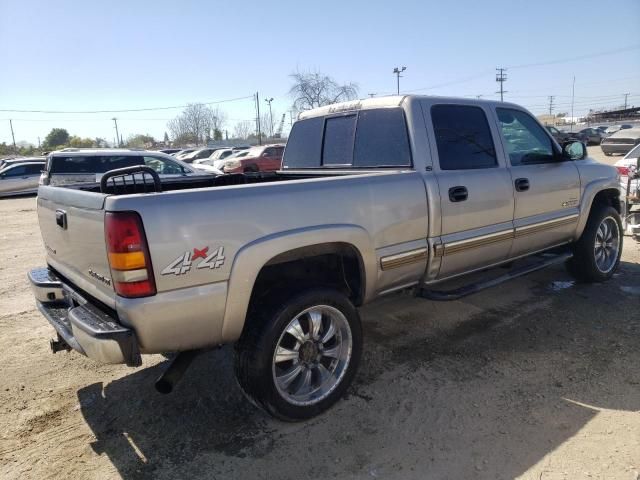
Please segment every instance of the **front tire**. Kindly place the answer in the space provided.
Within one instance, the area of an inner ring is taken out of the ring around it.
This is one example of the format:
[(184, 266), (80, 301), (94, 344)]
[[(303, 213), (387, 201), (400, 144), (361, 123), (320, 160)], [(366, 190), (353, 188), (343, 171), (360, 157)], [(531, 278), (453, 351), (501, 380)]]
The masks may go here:
[(274, 308), (267, 308), (260, 314), (252, 315), (236, 347), (235, 369), (238, 383), (249, 400), (277, 418), (289, 421), (299, 421), (313, 417), (328, 409), (343, 396), (356, 374), (362, 350), (362, 335), (360, 321), (357, 310), (346, 296), (336, 290), (324, 288), (313, 288), (291, 297)]
[(589, 283), (606, 281), (611, 277), (619, 265), (623, 243), (623, 229), (619, 213), (612, 206), (594, 206), (588, 219), (587, 224), (580, 238), (573, 246), (574, 255), (567, 263), (567, 268), (570, 274), (579, 281)]

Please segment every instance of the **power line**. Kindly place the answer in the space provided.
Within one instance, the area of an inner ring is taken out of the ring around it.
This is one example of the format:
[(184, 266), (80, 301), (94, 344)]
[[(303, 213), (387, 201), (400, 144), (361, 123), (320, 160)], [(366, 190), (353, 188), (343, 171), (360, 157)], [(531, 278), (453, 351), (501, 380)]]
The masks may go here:
[(575, 61), (592, 58), (624, 52), (632, 50), (640, 49), (640, 44), (632, 45), (611, 50), (577, 56), (554, 60), (525, 64), (510, 66), (507, 68), (511, 69), (528, 68), (538, 66), (542, 66), (568, 62)]
[[(134, 112), (151, 111), (175, 109), (182, 108), (186, 108), (188, 104), (183, 105), (160, 107), (138, 108), (133, 109), (111, 110), (101, 110), (79, 111), (63, 111), (41, 110), (8, 109), (0, 109), (0, 112), (31, 113), (56, 114), (84, 114), (107, 113), (119, 113)], [(194, 102), (204, 105), (211, 105), (243, 100), (253, 98), (253, 94), (248, 96), (209, 102)]]
[(503, 98), (504, 93), (506, 93), (503, 88), (503, 84), (507, 79), (506, 72), (505, 74), (506, 69), (504, 68), (496, 68), (497, 73), (496, 76), (496, 82), (500, 82), (500, 90), (494, 93), (500, 93), (500, 102), (504, 101)]

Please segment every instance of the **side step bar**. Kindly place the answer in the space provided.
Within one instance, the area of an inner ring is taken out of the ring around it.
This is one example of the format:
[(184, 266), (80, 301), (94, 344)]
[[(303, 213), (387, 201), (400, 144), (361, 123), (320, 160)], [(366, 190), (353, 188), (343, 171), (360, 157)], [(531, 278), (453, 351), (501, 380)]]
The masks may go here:
[(574, 254), (567, 252), (542, 261), (516, 268), (498, 277), (482, 282), (473, 283), (465, 286), (450, 290), (443, 291), (427, 289), (423, 287), (416, 289), (416, 296), (437, 301), (447, 301), (456, 300), (481, 291), (501, 284), (513, 279), (548, 267), (556, 264), (563, 263), (571, 258)]

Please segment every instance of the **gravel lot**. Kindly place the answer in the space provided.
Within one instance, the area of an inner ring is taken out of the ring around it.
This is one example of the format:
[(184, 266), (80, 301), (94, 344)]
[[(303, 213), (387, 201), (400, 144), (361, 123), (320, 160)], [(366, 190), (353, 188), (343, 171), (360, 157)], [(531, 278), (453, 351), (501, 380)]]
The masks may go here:
[[(50, 354), (48, 343), (53, 331), (35, 308), (26, 279), (27, 269), (45, 264), (33, 197), (0, 200), (0, 327), (4, 333), (0, 336), (0, 479), (38, 478), (243, 478), (343, 478), (454, 479), (487, 478), (565, 479), (596, 478), (637, 480), (640, 467), (640, 244), (626, 236), (621, 268), (612, 281), (601, 285), (575, 285), (561, 267), (540, 272), (457, 302), (437, 303), (398, 294), (362, 309), (366, 346), (360, 372), (347, 397), (323, 416), (302, 424), (283, 424), (264, 415), (245, 401), (233, 379), (228, 347), (199, 356), (172, 396), (159, 396), (152, 385), (166, 363), (162, 356), (145, 357), (143, 367), (101, 366), (75, 353)], [(605, 158), (597, 147), (589, 149), (601, 160), (612, 164), (618, 157)]]

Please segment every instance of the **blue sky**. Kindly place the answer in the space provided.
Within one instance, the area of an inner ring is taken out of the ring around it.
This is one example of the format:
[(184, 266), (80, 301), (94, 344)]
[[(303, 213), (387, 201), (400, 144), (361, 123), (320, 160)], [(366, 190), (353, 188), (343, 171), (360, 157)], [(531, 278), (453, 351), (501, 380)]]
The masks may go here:
[[(274, 119), (289, 109), (290, 73), (296, 70), (318, 70), (342, 82), (357, 82), (361, 95), (392, 93), (395, 89), (394, 66), (407, 66), (400, 91), (439, 95), (496, 97), (495, 66), (509, 67), (505, 99), (519, 103), (540, 114), (548, 109), (548, 95), (556, 95), (557, 111), (569, 111), (572, 79), (576, 77), (576, 115), (597, 107), (622, 104), (624, 93), (630, 93), (629, 104), (640, 105), (640, 0), (594, 1), (419, 1), (253, 1), (153, 0), (96, 2), (88, 1), (0, 0), (0, 109), (84, 111), (174, 106), (192, 102), (207, 102), (249, 96), (259, 90), (261, 97), (273, 97)], [(35, 143), (54, 127), (67, 128), (71, 134), (114, 139), (112, 116), (116, 116), (122, 134), (148, 133), (162, 139), (168, 120), (179, 113), (179, 108), (155, 111), (108, 114), (59, 114), (0, 112), (0, 141), (12, 141), (8, 119), (12, 117), (17, 140)], [(255, 113), (251, 98), (219, 105), (227, 114), (229, 131), (238, 120), (253, 120)], [(636, 46), (625, 51), (546, 65), (523, 66), (619, 50)]]

